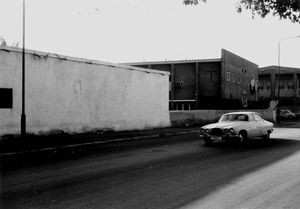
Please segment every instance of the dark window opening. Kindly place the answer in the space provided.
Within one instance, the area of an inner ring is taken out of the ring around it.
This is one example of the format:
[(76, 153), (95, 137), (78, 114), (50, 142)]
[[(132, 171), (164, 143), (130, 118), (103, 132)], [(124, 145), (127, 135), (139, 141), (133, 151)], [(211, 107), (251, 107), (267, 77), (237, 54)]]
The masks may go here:
[(10, 88), (0, 88), (0, 108), (12, 108), (13, 104), (13, 90)]

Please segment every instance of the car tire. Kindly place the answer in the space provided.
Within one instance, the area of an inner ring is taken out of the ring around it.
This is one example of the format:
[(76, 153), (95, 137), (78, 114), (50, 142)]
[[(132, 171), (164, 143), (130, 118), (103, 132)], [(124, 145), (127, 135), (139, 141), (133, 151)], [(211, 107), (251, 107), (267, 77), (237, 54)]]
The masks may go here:
[(247, 135), (248, 134), (244, 132), (240, 132), (238, 136), (239, 136), (239, 139), (240, 143), (245, 144), (248, 140)]
[(270, 139), (270, 131), (268, 131), (266, 135), (263, 136), (264, 140), (269, 141)]

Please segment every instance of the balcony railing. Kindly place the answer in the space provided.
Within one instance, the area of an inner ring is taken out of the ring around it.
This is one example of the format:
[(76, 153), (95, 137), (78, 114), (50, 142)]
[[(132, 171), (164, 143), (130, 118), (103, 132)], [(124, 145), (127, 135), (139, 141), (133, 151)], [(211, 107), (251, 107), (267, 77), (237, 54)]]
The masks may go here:
[(298, 97), (300, 97), (300, 88), (297, 88), (296, 95)]
[[(280, 89), (280, 97), (293, 97), (294, 95), (294, 89)], [(267, 89), (262, 89), (264, 90), (259, 90), (258, 95), (260, 97), (270, 97), (271, 93), (271, 91)], [(300, 97), (300, 88), (297, 88), (296, 91), (296, 96), (299, 97)], [(278, 90), (276, 87), (275, 92), (275, 96), (279, 95), (278, 94)]]

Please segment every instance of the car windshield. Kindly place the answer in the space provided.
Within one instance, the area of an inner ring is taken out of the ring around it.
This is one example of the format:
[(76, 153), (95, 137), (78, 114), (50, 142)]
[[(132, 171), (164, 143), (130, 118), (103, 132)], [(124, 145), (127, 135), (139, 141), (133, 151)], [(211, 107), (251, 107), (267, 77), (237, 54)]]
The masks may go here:
[(226, 121), (249, 121), (248, 115), (244, 114), (227, 114), (223, 115), (219, 121), (221, 122)]

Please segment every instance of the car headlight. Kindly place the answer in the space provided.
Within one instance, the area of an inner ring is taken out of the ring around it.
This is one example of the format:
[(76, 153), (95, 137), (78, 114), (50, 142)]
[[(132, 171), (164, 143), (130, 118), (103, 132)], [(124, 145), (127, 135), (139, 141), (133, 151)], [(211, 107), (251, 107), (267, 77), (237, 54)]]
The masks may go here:
[(229, 129), (225, 128), (224, 131), (226, 133), (230, 132), (229, 131)]
[(233, 134), (235, 133), (233, 128), (230, 128), (229, 131), (232, 135)]
[(202, 128), (200, 128), (200, 134), (204, 134), (205, 130)]
[(210, 132), (209, 129), (205, 129), (205, 133), (209, 134), (208, 133)]

